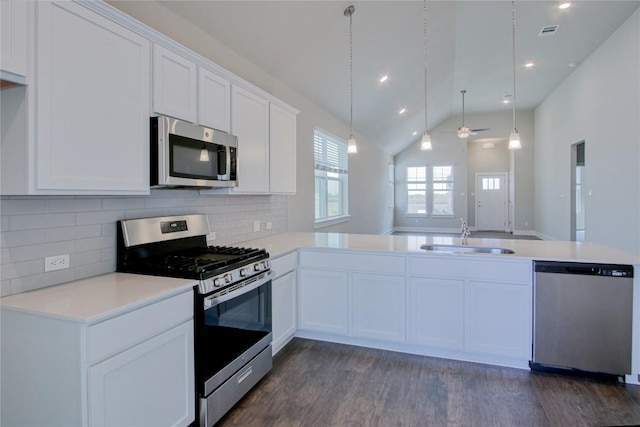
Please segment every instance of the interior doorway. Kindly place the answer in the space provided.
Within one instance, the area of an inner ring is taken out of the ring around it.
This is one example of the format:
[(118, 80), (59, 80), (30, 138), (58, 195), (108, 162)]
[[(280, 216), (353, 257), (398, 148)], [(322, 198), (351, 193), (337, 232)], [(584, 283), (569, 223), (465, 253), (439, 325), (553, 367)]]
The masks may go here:
[(476, 173), (476, 204), (475, 208), (476, 226), (477, 230), (482, 231), (509, 231), (507, 195), (508, 194), (507, 179), (507, 173)]
[(571, 234), (570, 239), (573, 241), (584, 241), (586, 233), (585, 222), (585, 203), (586, 199), (585, 172), (585, 141), (580, 142), (572, 145), (571, 150), (571, 184), (572, 188), (571, 195)]

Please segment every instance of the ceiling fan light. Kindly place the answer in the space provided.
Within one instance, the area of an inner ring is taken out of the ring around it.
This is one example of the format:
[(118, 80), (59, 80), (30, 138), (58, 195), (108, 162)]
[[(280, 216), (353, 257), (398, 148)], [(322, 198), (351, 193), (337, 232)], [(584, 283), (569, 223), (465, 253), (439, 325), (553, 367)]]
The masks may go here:
[(357, 146), (355, 138), (353, 135), (351, 135), (348, 141), (347, 148), (347, 153), (349, 153), (353, 154), (357, 153)]
[(426, 131), (425, 131), (422, 137), (421, 145), (420, 149), (424, 151), (431, 150), (432, 150), (432, 147), (431, 138), (428, 132)]
[(520, 138), (518, 131), (514, 128), (510, 135), (509, 140), (508, 149), (513, 150), (522, 148)]
[(457, 129), (457, 136), (461, 139), (467, 138), (469, 137), (471, 133), (469, 128), (464, 126)]

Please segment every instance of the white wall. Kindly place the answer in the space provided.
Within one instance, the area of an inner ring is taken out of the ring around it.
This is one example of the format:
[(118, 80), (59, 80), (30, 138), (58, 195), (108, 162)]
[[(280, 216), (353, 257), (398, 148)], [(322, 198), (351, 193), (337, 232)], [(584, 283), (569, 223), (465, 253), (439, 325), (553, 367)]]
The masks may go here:
[(600, 243), (640, 256), (640, 11), (636, 11), (613, 35), (573, 72), (535, 111), (535, 162), (536, 166), (535, 181), (536, 230), (545, 237), (562, 240), (570, 239), (571, 145), (585, 140), (586, 178), (587, 192), (591, 194), (586, 201), (586, 240)]
[[(474, 174), (477, 166), (469, 168), (466, 143), (458, 138), (455, 131), (460, 125), (462, 117), (451, 117), (431, 131), (433, 151), (421, 151), (417, 141), (395, 157), (396, 201), (394, 220), (394, 227), (405, 230), (409, 229), (431, 231), (457, 231), (460, 227), (459, 217), (465, 217), (474, 211), (468, 206), (476, 200), (469, 194), (475, 190), (467, 184), (473, 181), (473, 177), (468, 177), (469, 173)], [(454, 218), (406, 217), (407, 200), (406, 189), (406, 166), (422, 164), (437, 165), (454, 164)], [(521, 136), (523, 149), (513, 151), (513, 174), (515, 178), (515, 216), (513, 220), (516, 232), (530, 233), (534, 230), (533, 207), (533, 147), (534, 143), (533, 122), (533, 111), (517, 111), (517, 127)], [(484, 132), (472, 138), (508, 138), (512, 125), (512, 116), (511, 111), (496, 113), (465, 115), (465, 124), (470, 127), (490, 127), (490, 131)]]
[[(313, 231), (314, 221), (314, 191), (313, 130), (316, 126), (335, 135), (348, 138), (350, 131), (349, 126), (290, 88), (286, 84), (275, 79), (263, 70), (172, 12), (155, 2), (147, 1), (107, 1), (111, 4), (133, 17), (168, 36), (203, 56), (300, 110), (297, 125), (297, 193), (289, 199), (289, 231)], [(357, 134), (359, 154), (349, 156), (349, 186), (351, 221), (336, 226), (324, 228), (317, 231), (334, 231), (356, 233), (377, 233), (391, 230), (393, 218), (387, 208), (386, 181), (386, 166), (393, 158), (374, 143)], [(348, 102), (348, 92), (345, 91), (345, 102)], [(377, 186), (382, 177), (384, 186)]]

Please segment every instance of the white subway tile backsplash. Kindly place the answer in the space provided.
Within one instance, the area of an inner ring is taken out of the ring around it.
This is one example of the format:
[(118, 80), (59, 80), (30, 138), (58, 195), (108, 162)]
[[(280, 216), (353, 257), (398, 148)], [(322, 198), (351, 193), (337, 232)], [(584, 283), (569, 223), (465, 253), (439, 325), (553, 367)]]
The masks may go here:
[(113, 211), (82, 212), (76, 214), (76, 225), (100, 224), (114, 222), (123, 218), (124, 216), (124, 212), (120, 210)]
[(58, 284), (76, 280), (76, 271), (72, 268), (60, 270), (13, 279), (11, 281), (11, 294), (14, 294), (39, 289)]
[(35, 199), (2, 199), (0, 202), (0, 213), (2, 216), (9, 215), (32, 214), (41, 213), (46, 213), (46, 199), (33, 198)]
[[(116, 221), (124, 219), (199, 213), (207, 215), (211, 228), (217, 235), (214, 245), (226, 245), (287, 231), (288, 223), (288, 196), (200, 196), (197, 190), (175, 190), (152, 190), (150, 196), (112, 196), (94, 197), (72, 196), (0, 196), (1, 219), (0, 248), (0, 261), (2, 269), (0, 295), (4, 296), (115, 271), (116, 267)], [(44, 273), (44, 256), (70, 253), (71, 268)], [(263, 222), (268, 219), (272, 222), (274, 228), (253, 233), (253, 222), (257, 220)]]
[(21, 262), (16, 262), (8, 264), (2, 266), (0, 273), (0, 279), (4, 281), (16, 278), (34, 275), (44, 273), (44, 260), (38, 259), (37, 260), (33, 260)]
[(113, 235), (93, 238), (76, 240), (76, 246), (75, 250), (80, 253), (85, 251), (98, 250), (109, 248), (115, 248), (116, 244), (116, 240)]
[(13, 247), (38, 244), (46, 242), (46, 238), (47, 230), (38, 229), (38, 230), (7, 231), (2, 233), (1, 238), (1, 247)]
[(99, 263), (104, 260), (102, 260), (102, 250), (93, 250), (95, 251), (78, 252), (72, 256), (70, 262), (72, 267), (77, 267), (85, 265)]
[(11, 262), (17, 262), (31, 260), (50, 256), (76, 252), (75, 251), (76, 241), (66, 241), (64, 242), (58, 242), (9, 248), (11, 260)]
[(39, 229), (44, 229), (54, 227), (62, 227), (75, 225), (76, 215), (75, 213), (57, 213), (53, 214), (40, 214), (32, 215), (28, 214), (12, 215), (10, 221), (10, 230), (14, 231), (18, 230)]
[(101, 211), (101, 199), (81, 198), (74, 198), (72, 199), (51, 199), (46, 201), (46, 212), (51, 213), (76, 212)]
[(115, 260), (110, 260), (103, 262), (81, 266), (76, 269), (76, 278), (77, 280), (100, 275), (105, 274), (112, 272), (116, 270), (116, 264)]
[(48, 229), (46, 231), (46, 241), (49, 242), (75, 240), (84, 238), (97, 237), (101, 235), (101, 225), (87, 225), (85, 226), (54, 228)]

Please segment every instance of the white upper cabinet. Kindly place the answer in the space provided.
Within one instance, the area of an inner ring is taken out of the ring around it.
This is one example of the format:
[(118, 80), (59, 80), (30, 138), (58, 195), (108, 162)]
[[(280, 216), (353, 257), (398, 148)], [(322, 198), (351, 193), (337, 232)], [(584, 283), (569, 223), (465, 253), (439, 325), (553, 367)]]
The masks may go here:
[(36, 111), (35, 153), (36, 171), (35, 193), (62, 194), (149, 193), (149, 94), (150, 44), (148, 40), (112, 21), (76, 3), (65, 1), (61, 2), (37, 2), (38, 9), (36, 31), (37, 96)]
[(26, 81), (25, 77), (27, 73), (27, 23), (27, 12), (28, 2), (21, 0), (2, 0), (0, 3), (0, 68), (2, 80), (7, 81), (24, 84)]
[(197, 69), (194, 63), (171, 51), (159, 45), (155, 44), (153, 48), (153, 112), (195, 123), (197, 119)]
[(269, 102), (247, 90), (232, 84), (231, 94), (232, 107), (231, 122), (231, 133), (238, 137), (238, 185), (233, 192), (244, 193), (269, 193)]
[(296, 114), (290, 112), (274, 104), (270, 104), (270, 139), (269, 143), (270, 159), (270, 192), (282, 194), (295, 194), (296, 190), (296, 151), (297, 137)]
[(201, 67), (198, 67), (198, 121), (201, 125), (230, 133), (231, 123), (230, 115), (231, 111), (231, 86), (229, 81)]

